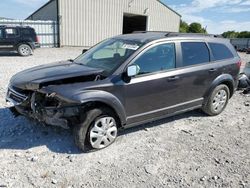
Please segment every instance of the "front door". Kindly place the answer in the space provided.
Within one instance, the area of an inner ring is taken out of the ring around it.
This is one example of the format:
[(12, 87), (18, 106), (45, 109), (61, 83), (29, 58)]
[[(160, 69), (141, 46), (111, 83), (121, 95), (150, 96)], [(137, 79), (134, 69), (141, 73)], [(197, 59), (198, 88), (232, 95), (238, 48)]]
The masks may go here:
[(6, 46), (5, 42), (6, 44), (5, 40), (6, 42), (5, 36), (5, 32), (4, 34), (5, 30), (2, 28), (0, 28), (0, 50), (4, 50), (6, 47)]

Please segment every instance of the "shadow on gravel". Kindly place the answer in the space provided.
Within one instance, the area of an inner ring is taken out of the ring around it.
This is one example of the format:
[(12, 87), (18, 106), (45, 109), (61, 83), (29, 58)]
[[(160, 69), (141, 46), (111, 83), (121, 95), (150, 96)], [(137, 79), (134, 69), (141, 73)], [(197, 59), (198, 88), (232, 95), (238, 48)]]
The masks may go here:
[(57, 153), (61, 153), (76, 154), (80, 153), (80, 152), (73, 142), (73, 137), (70, 130), (66, 130), (61, 128), (51, 126), (47, 126), (37, 122), (33, 121), (21, 116), (14, 118), (8, 108), (0, 108), (0, 149), (17, 150), (26, 150), (41, 146), (45, 146), (51, 151)]
[[(51, 151), (56, 153), (60, 153), (77, 154), (81, 153), (75, 145), (73, 141), (72, 131), (59, 128), (51, 126), (46, 126), (40, 123), (33, 121), (21, 116), (14, 118), (11, 113), (7, 108), (0, 108), (0, 149), (4, 149), (13, 150), (11, 149), (20, 150), (26, 150), (41, 146), (45, 146)], [(177, 120), (185, 118), (194, 117), (201, 117), (206, 116), (201, 112), (197, 110), (178, 115), (149, 123), (148, 123), (131, 128), (120, 131), (119, 136), (132, 133), (138, 131), (155, 126), (168, 123)]]
[(3, 56), (8, 57), (22, 57), (16, 52), (9, 52), (5, 51), (7, 52), (3, 51), (1, 52), (0, 50), (0, 57), (5, 57)]

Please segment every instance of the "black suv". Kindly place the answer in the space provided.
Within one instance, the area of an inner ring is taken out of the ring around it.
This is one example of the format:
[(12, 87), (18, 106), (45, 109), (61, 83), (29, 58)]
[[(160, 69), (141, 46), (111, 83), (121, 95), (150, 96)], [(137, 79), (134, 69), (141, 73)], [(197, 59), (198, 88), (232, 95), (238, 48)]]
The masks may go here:
[(34, 49), (40, 47), (40, 45), (38, 41), (38, 38), (34, 29), (30, 27), (24, 27), (18, 26), (14, 27), (10, 26), (0, 26), (0, 51), (16, 51), (22, 56), (27, 56), (32, 55)]
[(36, 67), (21, 72), (12, 77), (9, 86), (6, 99), (13, 107), (11, 109), (13, 113), (28, 116), (51, 125), (60, 126), (66, 128), (72, 127), (76, 144), (81, 150), (100, 149), (108, 146), (116, 140), (118, 128), (125, 128), (148, 122), (187, 111), (200, 108), (209, 115), (216, 115), (222, 112), (236, 89), (241, 62), (237, 53), (228, 40), (211, 35), (204, 35), (157, 32), (146, 32), (117, 36), (99, 43), (75, 59)]

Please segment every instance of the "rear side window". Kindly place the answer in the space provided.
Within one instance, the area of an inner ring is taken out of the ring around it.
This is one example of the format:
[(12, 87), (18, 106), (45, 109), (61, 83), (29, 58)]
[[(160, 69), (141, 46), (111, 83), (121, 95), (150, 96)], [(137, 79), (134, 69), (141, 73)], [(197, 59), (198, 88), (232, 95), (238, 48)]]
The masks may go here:
[(209, 43), (209, 45), (211, 49), (215, 61), (220, 60), (233, 58), (234, 57), (232, 53), (224, 44), (214, 43)]
[(6, 34), (6, 38), (14, 38), (18, 36), (18, 30), (13, 28), (8, 28), (5, 30)]
[(21, 31), (23, 35), (31, 35), (32, 33), (33, 32), (29, 29), (22, 29)]
[(182, 42), (181, 45), (183, 59), (183, 63), (182, 64), (184, 67), (187, 66), (195, 65), (209, 62), (210, 60), (209, 50), (208, 49), (206, 43), (202, 42)]

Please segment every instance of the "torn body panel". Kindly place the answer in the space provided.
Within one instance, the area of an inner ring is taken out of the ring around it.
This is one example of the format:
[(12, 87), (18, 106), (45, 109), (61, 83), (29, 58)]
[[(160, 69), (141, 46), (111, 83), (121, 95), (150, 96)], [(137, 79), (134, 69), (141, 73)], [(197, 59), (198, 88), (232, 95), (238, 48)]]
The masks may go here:
[(71, 61), (66, 61), (64, 62), (59, 62), (47, 65), (38, 66), (21, 72), (14, 75), (10, 81), (10, 85), (14, 86), (17, 88), (24, 90), (37, 90), (50, 85), (58, 85), (74, 83), (81, 82), (93, 81), (100, 77), (100, 76), (103, 71), (102, 69), (93, 68), (78, 64), (70, 62)]
[(51, 125), (58, 126), (63, 128), (68, 129), (70, 125), (70, 121), (69, 120), (79, 115), (81, 108), (80, 106), (70, 106), (64, 105), (62, 101), (57, 100), (55, 96), (51, 95), (46, 95), (41, 93), (35, 92), (33, 92), (28, 98), (27, 100), (20, 104), (16, 106), (15, 107), (15, 111), (12, 107), (10, 111), (14, 112), (16, 111), (21, 114), (28, 117), (38, 120), (39, 122), (43, 122), (49, 125)]
[[(102, 70), (88, 67), (70, 62), (66, 62), (61, 62), (52, 64), (48, 66), (39, 66), (16, 74), (11, 80), (6, 97), (6, 101), (10, 104), (12, 113), (13, 111), (15, 115), (21, 114), (35, 119), (41, 122), (45, 122), (47, 124), (68, 128), (69, 126), (70, 119), (79, 116), (79, 112), (81, 108), (81, 104), (71, 100), (71, 96), (68, 96), (64, 99), (54, 91), (49, 90), (50, 86), (55, 86), (62, 87), (66, 85), (75, 87), (73, 86), (77, 83), (87, 84), (92, 82), (92, 84), (105, 78), (105, 77), (101, 75)], [(73, 90), (77, 88), (68, 88), (72, 93), (70, 94), (74, 95)], [(64, 93), (64, 89), (59, 92)]]
[[(55, 85), (50, 85), (34, 91), (18, 89), (15, 86), (14, 89), (9, 89), (10, 92), (14, 92), (25, 96), (25, 100), (20, 99), (18, 105), (15, 105), (15, 111), (21, 114), (32, 118), (50, 125), (59, 126), (65, 128), (69, 128), (73, 120), (75, 121), (79, 121), (79, 117), (83, 114), (86, 107), (92, 103), (99, 102), (108, 106), (112, 108), (118, 115), (121, 120), (122, 124), (125, 124), (126, 119), (125, 114), (125, 110), (121, 102), (122, 100), (117, 98), (114, 93), (119, 91), (114, 90), (110, 91), (109, 90), (114, 84), (101, 84), (103, 85), (102, 89), (106, 89), (108, 91), (98, 90), (96, 84), (104, 83), (107, 81), (101, 80), (95, 80), (91, 82), (82, 82), (69, 84)], [(6, 101), (16, 100), (18, 99), (11, 99), (11, 97), (7, 97)], [(124, 98), (121, 95), (120, 98)], [(119, 88), (116, 90), (120, 90)]]

